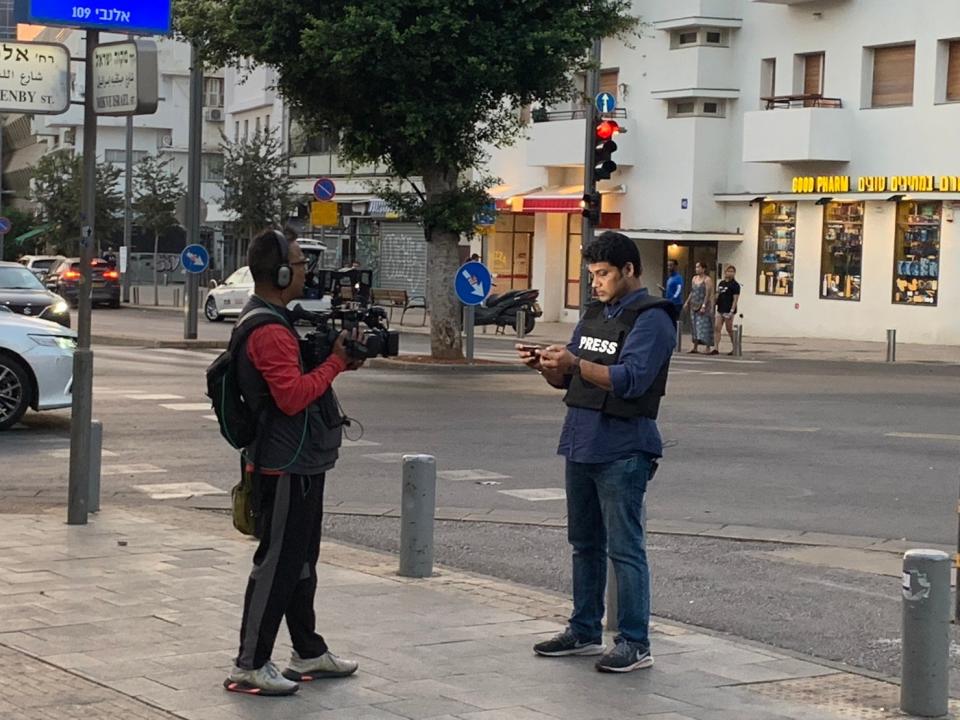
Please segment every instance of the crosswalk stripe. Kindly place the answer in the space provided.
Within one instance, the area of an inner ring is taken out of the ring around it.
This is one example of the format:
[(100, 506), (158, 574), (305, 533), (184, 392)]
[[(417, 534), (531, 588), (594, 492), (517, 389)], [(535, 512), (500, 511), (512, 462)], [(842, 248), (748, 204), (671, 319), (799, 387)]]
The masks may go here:
[(198, 403), (161, 403), (159, 407), (175, 411), (208, 411), (211, 407), (210, 402), (200, 402)]

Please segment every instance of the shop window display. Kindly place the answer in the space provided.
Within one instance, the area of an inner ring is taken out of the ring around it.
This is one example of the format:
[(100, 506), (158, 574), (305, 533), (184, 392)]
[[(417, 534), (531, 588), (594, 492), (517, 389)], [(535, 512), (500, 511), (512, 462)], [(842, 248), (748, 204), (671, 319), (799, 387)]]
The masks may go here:
[(861, 297), (862, 270), (864, 202), (832, 202), (825, 205), (823, 230), (820, 297), (826, 299), (834, 299), (859, 301)]
[(941, 219), (942, 203), (938, 201), (923, 202), (902, 201), (897, 204), (897, 221), (894, 260), (893, 304), (936, 306), (938, 301)]
[(758, 249), (758, 277), (757, 294), (792, 296), (794, 289), (796, 219), (797, 202), (764, 202), (761, 206)]

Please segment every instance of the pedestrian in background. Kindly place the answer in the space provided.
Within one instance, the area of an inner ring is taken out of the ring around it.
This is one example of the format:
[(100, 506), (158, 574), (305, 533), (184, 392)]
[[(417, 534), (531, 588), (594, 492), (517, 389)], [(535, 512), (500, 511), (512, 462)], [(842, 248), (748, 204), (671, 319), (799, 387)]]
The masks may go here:
[(714, 344), (714, 290), (713, 281), (707, 272), (706, 264), (698, 261), (695, 265), (695, 275), (692, 281), (691, 291), (683, 307), (684, 310), (690, 309), (691, 317), (693, 348), (689, 352), (694, 354), (698, 353), (697, 347), (703, 344), (708, 352)]
[(667, 261), (667, 272), (666, 285), (658, 285), (663, 297), (671, 301), (677, 307), (678, 313), (684, 302), (683, 292), (684, 280), (678, 269), (678, 261), (671, 259)]
[[(722, 337), (722, 331), (725, 326), (733, 346), (734, 340), (733, 330), (734, 320), (738, 310), (738, 304), (742, 286), (736, 281), (736, 268), (732, 265), (728, 265), (725, 270), (724, 279), (717, 285), (716, 302), (716, 308), (717, 312), (715, 329), (716, 339), (716, 346), (711, 354), (719, 354), (719, 348)], [(732, 348), (728, 355), (733, 355), (734, 351)]]

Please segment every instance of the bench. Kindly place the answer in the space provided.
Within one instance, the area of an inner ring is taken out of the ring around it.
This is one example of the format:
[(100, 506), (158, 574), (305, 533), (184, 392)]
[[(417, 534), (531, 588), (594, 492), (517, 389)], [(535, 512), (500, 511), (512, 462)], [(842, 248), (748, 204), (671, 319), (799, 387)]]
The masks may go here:
[(420, 326), (425, 326), (427, 310), (425, 296), (409, 296), (406, 290), (379, 288), (373, 288), (371, 291), (373, 304), (387, 309), (392, 323), (392, 311), (401, 310), (400, 324), (403, 325), (405, 313), (409, 310), (420, 309), (424, 311), (423, 320)]

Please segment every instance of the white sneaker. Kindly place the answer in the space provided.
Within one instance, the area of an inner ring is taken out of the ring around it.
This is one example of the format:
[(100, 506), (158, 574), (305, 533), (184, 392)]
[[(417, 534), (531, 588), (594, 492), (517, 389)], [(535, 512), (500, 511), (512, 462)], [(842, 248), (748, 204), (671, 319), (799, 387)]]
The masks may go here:
[(223, 684), (227, 691), (254, 695), (275, 696), (285, 696), (295, 694), (298, 690), (300, 685), (283, 677), (272, 662), (268, 662), (257, 670), (245, 670), (235, 666)]
[(329, 651), (318, 657), (312, 658), (302, 658), (293, 650), (288, 667), (282, 672), (283, 676), (289, 680), (305, 682), (317, 679), (346, 677), (357, 671), (358, 665), (357, 661), (341, 659)]

